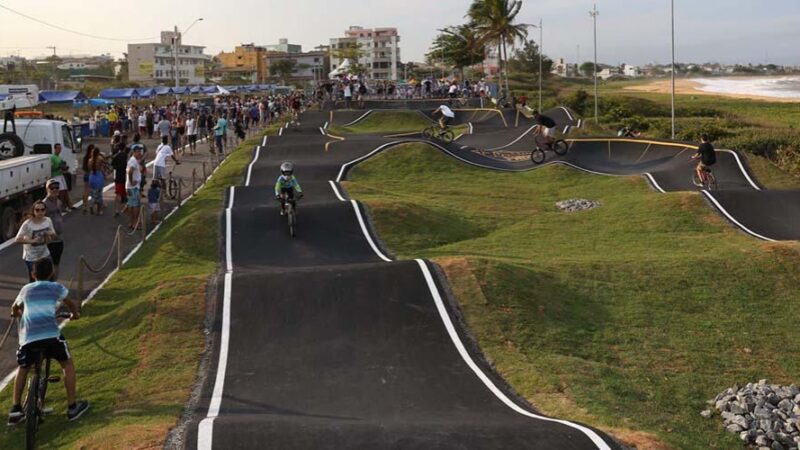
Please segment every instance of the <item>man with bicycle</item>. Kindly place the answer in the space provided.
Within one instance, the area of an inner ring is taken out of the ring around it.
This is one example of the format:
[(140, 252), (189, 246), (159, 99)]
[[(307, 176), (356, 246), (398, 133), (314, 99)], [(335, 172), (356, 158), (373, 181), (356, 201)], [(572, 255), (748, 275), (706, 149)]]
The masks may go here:
[(167, 163), (167, 158), (171, 157), (175, 164), (179, 166), (180, 162), (176, 157), (172, 148), (168, 143), (168, 137), (162, 137), (162, 142), (157, 149), (155, 158), (153, 163), (154, 167), (154, 179), (163, 180), (165, 179), (165, 175)]
[(700, 159), (700, 160), (695, 169), (700, 183), (696, 183), (699, 187), (704, 186), (707, 181), (708, 174), (711, 173), (711, 168), (716, 162), (716, 152), (707, 134), (703, 133), (701, 136), (701, 143), (698, 147), (697, 152), (692, 156), (691, 160)]
[(543, 136), (543, 141), (547, 146), (551, 147), (555, 141), (556, 129), (555, 130), (556, 125), (555, 121), (550, 117), (540, 114), (538, 110), (533, 112), (533, 117), (538, 126), (533, 132), (534, 140), (539, 135)]
[(432, 114), (434, 116), (438, 114), (442, 115), (438, 122), (441, 130), (447, 130), (448, 126), (455, 118), (455, 113), (448, 106), (443, 104), (438, 107)]
[(76, 420), (88, 410), (90, 404), (85, 400), (76, 400), (76, 378), (74, 365), (67, 342), (61, 333), (56, 317), (56, 312), (62, 301), (71, 313), (71, 319), (76, 320), (80, 318), (79, 304), (74, 300), (66, 298), (69, 292), (67, 288), (58, 283), (49, 281), (53, 274), (53, 265), (49, 258), (44, 258), (34, 263), (32, 274), (35, 281), (24, 286), (21, 290), (12, 306), (12, 316), (19, 318), (19, 348), (17, 352), (18, 369), (13, 391), (13, 405), (8, 418), (8, 425), (13, 426), (23, 421), (25, 416), (21, 406), (22, 393), (25, 387), (28, 371), (35, 362), (36, 351), (44, 352), (44, 357), (55, 359), (62, 366), (68, 404), (67, 417), (70, 422)]

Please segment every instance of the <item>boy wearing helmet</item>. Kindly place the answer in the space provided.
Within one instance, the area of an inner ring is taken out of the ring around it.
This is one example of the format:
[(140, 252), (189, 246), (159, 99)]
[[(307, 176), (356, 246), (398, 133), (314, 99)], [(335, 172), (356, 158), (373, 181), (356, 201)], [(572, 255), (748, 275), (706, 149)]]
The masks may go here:
[(281, 174), (278, 178), (275, 185), (275, 192), (276, 200), (281, 201), (281, 209), (280, 214), (284, 216), (285, 210), (285, 205), (287, 200), (294, 203), (295, 199), (295, 190), (297, 194), (297, 198), (302, 198), (303, 194), (301, 186), (293, 174), (294, 164), (290, 162), (283, 162), (280, 167)]

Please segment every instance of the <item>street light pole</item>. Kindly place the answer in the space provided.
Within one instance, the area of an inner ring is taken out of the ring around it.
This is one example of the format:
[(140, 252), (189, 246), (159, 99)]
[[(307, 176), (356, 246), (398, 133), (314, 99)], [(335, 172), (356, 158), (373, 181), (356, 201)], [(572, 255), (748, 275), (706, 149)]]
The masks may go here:
[[(181, 41), (181, 33), (179, 33), (177, 25), (175, 25), (173, 38), (174, 68), (175, 88), (179, 88), (179, 64), (178, 51)], [(186, 29), (183, 34), (185, 34), (198, 22), (203, 20), (203, 18), (198, 18), (188, 27)]]
[(671, 0), (671, 44), (672, 60), (671, 83), (671, 136), (673, 141), (675, 138), (675, 73), (676, 69), (675, 60), (675, 32), (674, 9), (674, 0)]
[(596, 4), (594, 4), (593, 9), (589, 14), (593, 19), (594, 43), (594, 99), (595, 121), (596, 124), (599, 124), (598, 103), (598, 92), (597, 69), (597, 17), (599, 14), (596, 7)]
[(540, 18), (539, 25), (540, 34), (539, 49), (539, 101), (539, 105), (538, 109), (541, 113), (543, 106), (542, 96), (543, 60), (543, 23), (542, 18)]

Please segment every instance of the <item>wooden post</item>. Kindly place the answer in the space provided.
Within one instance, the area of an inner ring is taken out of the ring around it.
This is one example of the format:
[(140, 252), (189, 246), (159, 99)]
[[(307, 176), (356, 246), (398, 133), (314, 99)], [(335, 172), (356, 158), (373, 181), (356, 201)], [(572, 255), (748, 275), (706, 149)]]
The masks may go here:
[(202, 164), (203, 177), (204, 181), (208, 176), (207, 171), (207, 166), (206, 161), (203, 161)]
[(192, 175), (192, 192), (193, 194), (196, 190), (196, 168), (193, 168)]
[(146, 240), (147, 236), (147, 208), (146, 204), (142, 204), (141, 208), (140, 209), (140, 220), (142, 228), (141, 227), (142, 233), (142, 239), (143, 243)]
[(84, 279), (84, 257), (82, 254), (79, 259), (78, 277), (77, 286), (77, 297), (79, 302), (83, 301)]
[(117, 245), (117, 269), (121, 269), (122, 265), (122, 230), (121, 226), (118, 226), (116, 235)]

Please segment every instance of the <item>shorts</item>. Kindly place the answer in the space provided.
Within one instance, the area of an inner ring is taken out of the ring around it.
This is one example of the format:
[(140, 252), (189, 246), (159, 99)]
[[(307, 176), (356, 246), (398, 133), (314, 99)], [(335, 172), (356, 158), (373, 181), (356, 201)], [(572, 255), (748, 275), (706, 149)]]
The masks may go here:
[(698, 167), (699, 169), (707, 172), (711, 172), (711, 166), (713, 166), (713, 163), (708, 163), (708, 164), (701, 161), (698, 165)]
[(555, 127), (551, 127), (549, 128), (545, 128), (544, 127), (543, 136), (547, 137), (551, 137), (551, 138), (555, 137), (556, 133), (556, 129)]
[(160, 205), (157, 201), (156, 203), (149, 203), (149, 210), (152, 212), (159, 212), (160, 210)]
[(57, 181), (59, 184), (59, 191), (67, 191), (68, 189), (67, 181), (63, 175), (59, 175), (52, 178)]
[(18, 365), (23, 368), (28, 368), (35, 364), (35, 351), (43, 351), (45, 356), (60, 362), (70, 361), (71, 357), (67, 342), (62, 334), (57, 338), (52, 338), (31, 342), (19, 348), (16, 353)]
[(223, 148), (223, 143), (224, 135), (215, 135), (215, 143), (218, 148)]
[(92, 203), (101, 207), (103, 207), (103, 189), (101, 188), (97, 188), (95, 189), (91, 189), (91, 191)]
[(193, 135), (188, 135), (188, 142), (191, 144), (193, 144), (197, 142), (197, 135), (195, 134)]
[(127, 189), (127, 206), (134, 208), (137, 208), (141, 206), (140, 189), (138, 188)]
[(165, 179), (165, 175), (166, 167), (164, 166), (155, 166), (154, 164), (154, 179)]
[(63, 241), (56, 242), (52, 242), (47, 244), (48, 250), (50, 254), (50, 257), (54, 265), (57, 266), (61, 263), (60, 262), (64, 247)]
[(448, 126), (449, 124), (453, 122), (454, 118), (449, 117), (447, 116), (443, 116), (441, 120), (444, 125), (444, 126)]
[(114, 187), (115, 185), (115, 195), (117, 195), (123, 198), (127, 197), (126, 196), (126, 191), (125, 182), (115, 182)]

